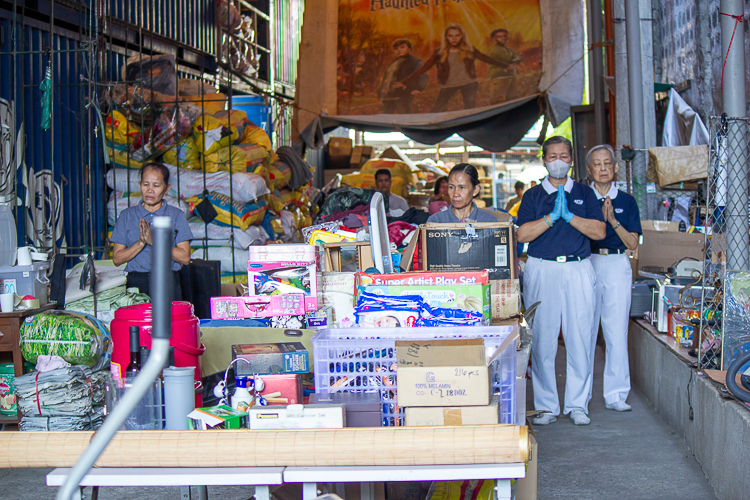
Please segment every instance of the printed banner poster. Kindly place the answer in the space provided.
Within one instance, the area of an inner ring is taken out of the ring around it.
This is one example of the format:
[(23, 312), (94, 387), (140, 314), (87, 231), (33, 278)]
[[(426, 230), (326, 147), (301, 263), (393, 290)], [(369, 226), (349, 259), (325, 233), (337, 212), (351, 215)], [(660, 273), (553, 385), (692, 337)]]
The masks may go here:
[(355, 115), (436, 113), (484, 107), (536, 94), (542, 71), (542, 32), (539, 0), (339, 0), (337, 71), (338, 115)]

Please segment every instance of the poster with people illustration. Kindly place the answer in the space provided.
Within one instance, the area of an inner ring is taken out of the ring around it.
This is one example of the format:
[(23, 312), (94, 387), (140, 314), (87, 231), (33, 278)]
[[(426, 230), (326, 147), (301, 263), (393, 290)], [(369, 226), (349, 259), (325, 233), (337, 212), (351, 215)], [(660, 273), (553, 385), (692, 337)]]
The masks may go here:
[(337, 71), (338, 115), (421, 114), (475, 109), (504, 103), (537, 93), (542, 71), (542, 32), (539, 0), (339, 0)]

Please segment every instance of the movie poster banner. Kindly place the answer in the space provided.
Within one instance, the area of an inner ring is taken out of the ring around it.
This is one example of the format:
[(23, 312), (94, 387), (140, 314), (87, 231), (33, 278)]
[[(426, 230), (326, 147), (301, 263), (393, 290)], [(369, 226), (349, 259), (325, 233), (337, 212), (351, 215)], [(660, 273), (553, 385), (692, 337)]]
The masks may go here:
[(337, 71), (337, 93), (338, 115), (418, 114), (468, 110), (500, 104), (536, 94), (542, 73), (542, 26), (539, 0), (339, 0)]

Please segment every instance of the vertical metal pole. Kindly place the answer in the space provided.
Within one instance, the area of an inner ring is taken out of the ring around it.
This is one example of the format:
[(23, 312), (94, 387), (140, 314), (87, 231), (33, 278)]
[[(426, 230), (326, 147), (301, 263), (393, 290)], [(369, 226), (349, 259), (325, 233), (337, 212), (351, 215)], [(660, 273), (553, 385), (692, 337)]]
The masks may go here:
[[(630, 121), (630, 134), (631, 146), (637, 150), (634, 162), (637, 166), (639, 160), (646, 161), (640, 156), (644, 155), (645, 141), (645, 131), (641, 57), (640, 13), (638, 0), (625, 0), (627, 56)], [(647, 210), (646, 187), (646, 168), (642, 172), (633, 168), (633, 194), (643, 213)], [(642, 178), (635, 178), (642, 174)]]
[[(603, 50), (602, 46), (598, 46), (591, 51), (593, 71), (592, 80), (592, 93), (594, 104), (596, 145), (603, 144), (608, 141), (608, 134), (605, 133), (606, 122), (604, 85)], [(602, 15), (601, 0), (588, 0), (588, 10), (590, 18), (591, 32), (589, 38), (589, 42), (591, 46), (602, 43)]]
[(638, 0), (625, 0), (626, 28), (628, 75), (631, 145), (635, 149), (643, 149), (645, 145), (643, 99), (641, 57), (640, 22), (639, 4)]
[[(727, 269), (748, 270), (748, 187), (746, 125), (745, 120), (729, 120), (727, 158), (727, 205), (725, 214), (727, 225)], [(727, 116), (744, 118), (746, 114), (744, 47), (744, 32), (743, 23), (736, 23), (734, 18), (720, 14), (722, 53), (727, 55), (723, 77), (723, 109)], [(721, 0), (720, 12), (732, 15), (743, 15), (744, 2), (740, 0)]]
[(492, 167), (491, 171), (492, 181), (492, 188), (493, 206), (497, 208), (497, 180), (496, 157), (496, 153), (492, 152)]

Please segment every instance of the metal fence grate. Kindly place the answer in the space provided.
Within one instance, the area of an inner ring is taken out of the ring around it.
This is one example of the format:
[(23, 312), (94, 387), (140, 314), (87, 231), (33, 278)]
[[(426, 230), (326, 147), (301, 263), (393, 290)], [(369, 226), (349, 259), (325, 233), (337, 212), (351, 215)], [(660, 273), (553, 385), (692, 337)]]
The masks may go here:
[(649, 161), (648, 149), (619, 149), (618, 154), (618, 181), (623, 183), (621, 189), (625, 190), (635, 198), (639, 208), (641, 220), (655, 220), (684, 221), (686, 226), (700, 225), (700, 221), (696, 219), (696, 212), (689, 210), (691, 206), (700, 204), (702, 189), (692, 184), (685, 185), (685, 189), (662, 189), (659, 185), (655, 167)]
[(709, 149), (707, 192), (705, 208), (706, 218), (705, 258), (703, 275), (705, 284), (715, 287), (712, 298), (703, 297), (699, 342), (699, 360), (701, 368), (727, 369), (732, 360), (750, 347), (750, 275), (748, 266), (750, 251), (748, 233), (749, 226), (748, 193), (748, 118), (711, 117), (709, 123), (711, 143)]

